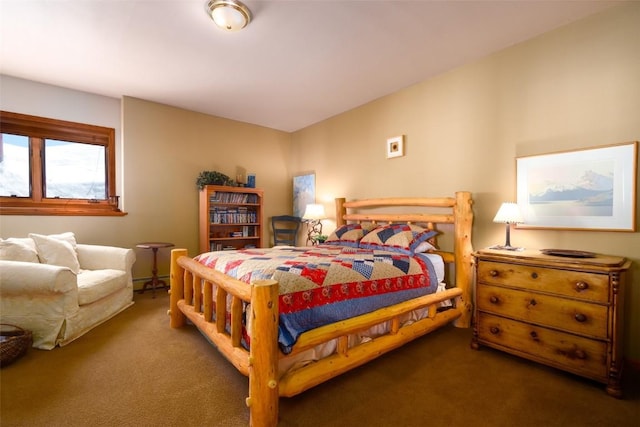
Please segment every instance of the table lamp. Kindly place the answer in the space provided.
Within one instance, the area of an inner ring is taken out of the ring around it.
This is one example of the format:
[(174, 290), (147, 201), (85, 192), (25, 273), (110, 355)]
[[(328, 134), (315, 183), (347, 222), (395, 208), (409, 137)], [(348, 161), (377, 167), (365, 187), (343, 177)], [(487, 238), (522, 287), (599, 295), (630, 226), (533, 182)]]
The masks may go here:
[(524, 221), (523, 217), (517, 204), (510, 202), (504, 202), (501, 206), (494, 218), (492, 222), (506, 224), (506, 240), (505, 245), (498, 245), (490, 247), (490, 249), (509, 250), (514, 251), (523, 250), (520, 248), (511, 246), (510, 239), (510, 230), (511, 224), (523, 223)]
[(322, 225), (321, 220), (325, 218), (325, 213), (323, 204), (307, 204), (305, 211), (302, 218), (307, 224), (308, 229), (307, 236), (307, 245), (310, 241), (313, 245), (322, 233)]

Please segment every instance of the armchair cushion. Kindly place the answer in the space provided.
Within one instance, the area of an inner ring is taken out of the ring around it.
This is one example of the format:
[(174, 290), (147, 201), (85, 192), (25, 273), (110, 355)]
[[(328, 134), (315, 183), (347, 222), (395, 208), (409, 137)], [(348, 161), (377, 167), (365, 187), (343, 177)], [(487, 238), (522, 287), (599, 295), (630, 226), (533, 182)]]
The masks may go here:
[(127, 284), (127, 275), (126, 271), (110, 269), (104, 269), (100, 270), (84, 270), (79, 274), (77, 279), (78, 283), (78, 305), (81, 306), (92, 303), (121, 289), (125, 288)]

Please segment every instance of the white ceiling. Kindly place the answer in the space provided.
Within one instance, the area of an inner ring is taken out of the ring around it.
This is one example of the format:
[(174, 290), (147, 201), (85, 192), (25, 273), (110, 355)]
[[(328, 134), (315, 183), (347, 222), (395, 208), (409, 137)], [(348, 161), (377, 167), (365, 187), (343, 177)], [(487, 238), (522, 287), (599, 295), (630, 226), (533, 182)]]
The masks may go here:
[(250, 25), (238, 33), (226, 33), (216, 27), (205, 12), (205, 0), (0, 0), (0, 73), (36, 81), (113, 97), (130, 96), (285, 131), (297, 130), (535, 36), (615, 5), (617, 1), (553, 0), (396, 1), (328, 0), (284, 0), (244, 1), (254, 15)]

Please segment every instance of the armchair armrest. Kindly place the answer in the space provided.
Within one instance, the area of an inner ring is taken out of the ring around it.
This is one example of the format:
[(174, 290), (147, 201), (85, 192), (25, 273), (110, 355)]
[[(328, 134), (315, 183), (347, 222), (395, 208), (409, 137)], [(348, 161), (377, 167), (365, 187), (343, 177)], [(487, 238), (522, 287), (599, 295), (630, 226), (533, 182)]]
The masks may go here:
[(42, 294), (59, 293), (73, 293), (77, 296), (77, 277), (69, 268), (52, 265), (36, 263), (16, 261), (0, 260), (0, 294), (3, 298), (12, 295)]
[(126, 271), (130, 273), (136, 258), (135, 253), (133, 249), (108, 246), (81, 244), (77, 244), (76, 248), (81, 269), (91, 270), (112, 269)]

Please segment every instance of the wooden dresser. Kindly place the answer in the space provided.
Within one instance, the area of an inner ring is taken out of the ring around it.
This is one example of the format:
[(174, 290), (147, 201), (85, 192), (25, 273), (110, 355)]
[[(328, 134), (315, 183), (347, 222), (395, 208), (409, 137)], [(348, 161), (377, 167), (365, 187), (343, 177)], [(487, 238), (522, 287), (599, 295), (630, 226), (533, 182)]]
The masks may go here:
[(478, 349), (481, 344), (602, 382), (611, 396), (622, 397), (621, 380), (623, 338), (624, 276), (631, 263), (626, 258), (602, 255), (589, 258), (575, 258), (545, 255), (538, 250), (527, 250), (519, 252), (486, 249), (476, 252), (476, 297), (472, 348)]

